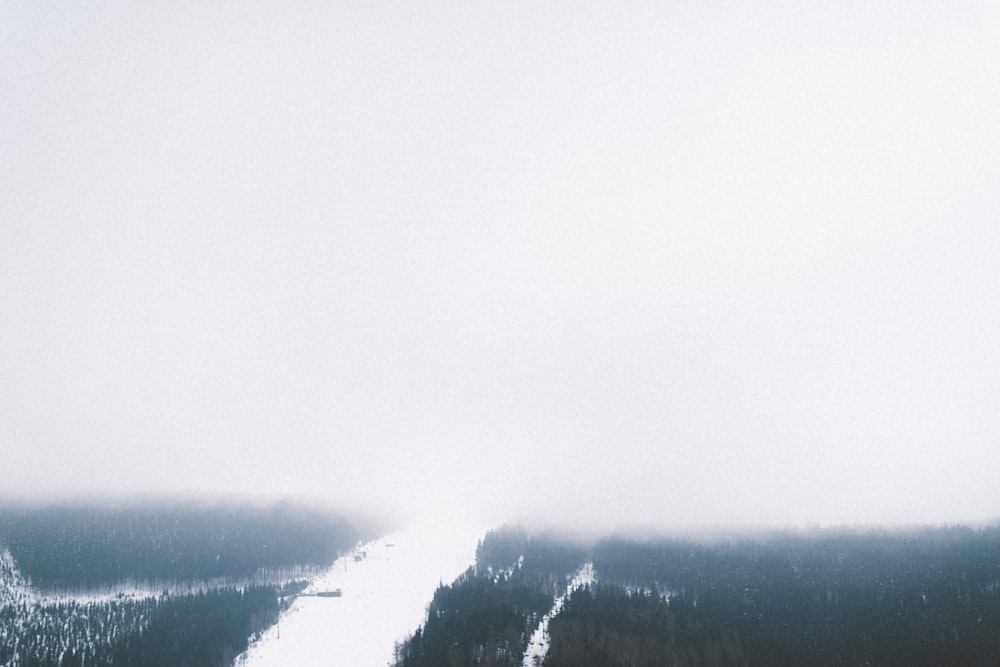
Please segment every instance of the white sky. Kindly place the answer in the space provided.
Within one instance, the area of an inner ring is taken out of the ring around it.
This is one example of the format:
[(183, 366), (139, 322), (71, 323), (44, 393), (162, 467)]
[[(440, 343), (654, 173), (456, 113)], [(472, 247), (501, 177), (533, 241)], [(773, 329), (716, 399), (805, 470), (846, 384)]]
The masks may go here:
[(188, 491), (320, 494), (418, 511), (425, 507), (605, 523), (768, 523), (980, 520), (1000, 515), (1000, 10), (996, 2), (804, 3), (620, 3), (74, 2), (0, 2), (0, 490), (10, 493)]

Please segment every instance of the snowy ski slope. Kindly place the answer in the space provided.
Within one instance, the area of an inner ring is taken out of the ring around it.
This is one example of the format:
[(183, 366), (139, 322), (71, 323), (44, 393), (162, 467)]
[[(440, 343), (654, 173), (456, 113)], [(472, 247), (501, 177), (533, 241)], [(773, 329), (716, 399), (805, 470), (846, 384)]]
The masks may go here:
[[(424, 622), (427, 606), (439, 584), (451, 582), (474, 563), (476, 543), (486, 531), (449, 522), (422, 522), (369, 543), (338, 560), (327, 572), (315, 579), (305, 593), (341, 591), (341, 597), (297, 597), (278, 622), (236, 660), (236, 667), (282, 667), (290, 665), (379, 667), (391, 663), (395, 643), (404, 639)], [(367, 554), (356, 562), (354, 555)]]

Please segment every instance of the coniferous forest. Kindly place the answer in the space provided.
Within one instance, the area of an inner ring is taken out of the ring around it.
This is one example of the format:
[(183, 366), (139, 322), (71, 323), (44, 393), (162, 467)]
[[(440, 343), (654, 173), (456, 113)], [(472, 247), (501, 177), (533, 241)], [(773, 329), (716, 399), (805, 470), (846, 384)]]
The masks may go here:
[(585, 558), (585, 551), (578, 546), (541, 537), (529, 537), (524, 529), (505, 527), (488, 533), (477, 547), (476, 563), (452, 584), (439, 587), (430, 603), (426, 623), (408, 640), (397, 647), (397, 664), (401, 667), (439, 667), (455, 665), (519, 665), (532, 630), (553, 604), (554, 597), (564, 591), (570, 575)]
[[(528, 536), (524, 530), (507, 528), (489, 533), (478, 548), (476, 567), (435, 595), (425, 625), (399, 647), (397, 666), (519, 664), (535, 621), (549, 609), (573, 570), (590, 559), (598, 581), (571, 592), (548, 626), (550, 644), (544, 666), (769, 665), (978, 665), (994, 667), (1000, 663), (1000, 526), (984, 528), (949, 527), (888, 531), (837, 530), (706, 539), (604, 540), (586, 547)], [(516, 599), (509, 593), (515, 587), (523, 596)]]
[(302, 504), (286, 502), (267, 506), (248, 506), (231, 503), (139, 502), (118, 504), (94, 503), (70, 503), (38, 506), (9, 504), (0, 507), (0, 544), (7, 546), (21, 573), (43, 589), (103, 586), (123, 582), (188, 581), (248, 577), (263, 569), (277, 570), (299, 566), (320, 566), (332, 562), (342, 550), (354, 544), (361, 534), (348, 518)]
[[(423, 625), (396, 647), (396, 667), (521, 665), (542, 623), (548, 648), (537, 662), (546, 666), (761, 665), (1000, 665), (1000, 526), (918, 528), (907, 530), (834, 530), (688, 538), (629, 539), (618, 537), (589, 542), (507, 526), (487, 532), (476, 548), (476, 563), (454, 582), (441, 585), (430, 600)], [(181, 503), (0, 506), (0, 664), (21, 667), (28, 665), (229, 665), (254, 637), (276, 621), (284, 599), (300, 591), (308, 577), (375, 531), (338, 513), (288, 503), (270, 506)], [(594, 582), (572, 587), (574, 574), (593, 569)]]
[(69, 667), (79, 665), (229, 665), (255, 635), (276, 622), (283, 597), (299, 592), (306, 582), (294, 578), (326, 566), (368, 534), (365, 526), (339, 514), (296, 503), (261, 506), (218, 504), (136, 502), (112, 505), (99, 503), (37, 505), (9, 504), (0, 507), (0, 664), (16, 667), (29, 665)]

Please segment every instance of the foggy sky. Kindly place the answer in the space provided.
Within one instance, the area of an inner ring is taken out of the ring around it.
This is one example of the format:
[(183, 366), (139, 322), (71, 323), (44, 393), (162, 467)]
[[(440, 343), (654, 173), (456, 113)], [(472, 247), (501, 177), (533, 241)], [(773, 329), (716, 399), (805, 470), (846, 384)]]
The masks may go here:
[(531, 516), (549, 521), (677, 525), (975, 521), (1000, 516), (1000, 11), (995, 3), (658, 3), (466, 2), (125, 3), (0, 3), (0, 491), (16, 494), (183, 492), (309, 494), (413, 510), (469, 511), (493, 518)]

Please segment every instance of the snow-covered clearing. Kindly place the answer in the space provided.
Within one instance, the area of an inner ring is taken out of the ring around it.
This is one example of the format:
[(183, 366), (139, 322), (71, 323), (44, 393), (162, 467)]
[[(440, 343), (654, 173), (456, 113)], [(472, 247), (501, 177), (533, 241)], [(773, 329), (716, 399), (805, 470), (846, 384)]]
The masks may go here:
[(31, 602), (31, 589), (20, 573), (7, 547), (0, 547), (0, 609), (26, 602)]
[(253, 576), (240, 578), (220, 577), (207, 580), (185, 581), (124, 581), (93, 587), (69, 587), (51, 590), (37, 588), (19, 570), (8, 548), (0, 544), (0, 608), (16, 603), (23, 603), (31, 605), (45, 605), (72, 602), (79, 604), (98, 603), (116, 600), (139, 600), (159, 597), (165, 593), (174, 596), (193, 594), (229, 587), (242, 588), (252, 585), (281, 585), (294, 580), (309, 579), (314, 571), (308, 567), (288, 568), (273, 572), (262, 571)]
[(585, 563), (574, 575), (564, 595), (557, 597), (552, 608), (549, 613), (545, 615), (532, 635), (523, 660), (522, 667), (536, 667), (542, 664), (550, 646), (550, 638), (548, 632), (549, 621), (560, 612), (565, 601), (572, 592), (578, 588), (594, 584), (595, 576), (592, 563)]
[(395, 643), (404, 639), (425, 621), (426, 608), (439, 584), (451, 582), (474, 563), (476, 543), (485, 531), (448, 522), (436, 523), (422, 522), (358, 548), (367, 556), (356, 562), (353, 553), (341, 558), (326, 572), (315, 579), (305, 593), (341, 591), (341, 597), (297, 597), (276, 626), (270, 628), (234, 663), (239, 667), (279, 667), (291, 665), (378, 667), (392, 663)]

